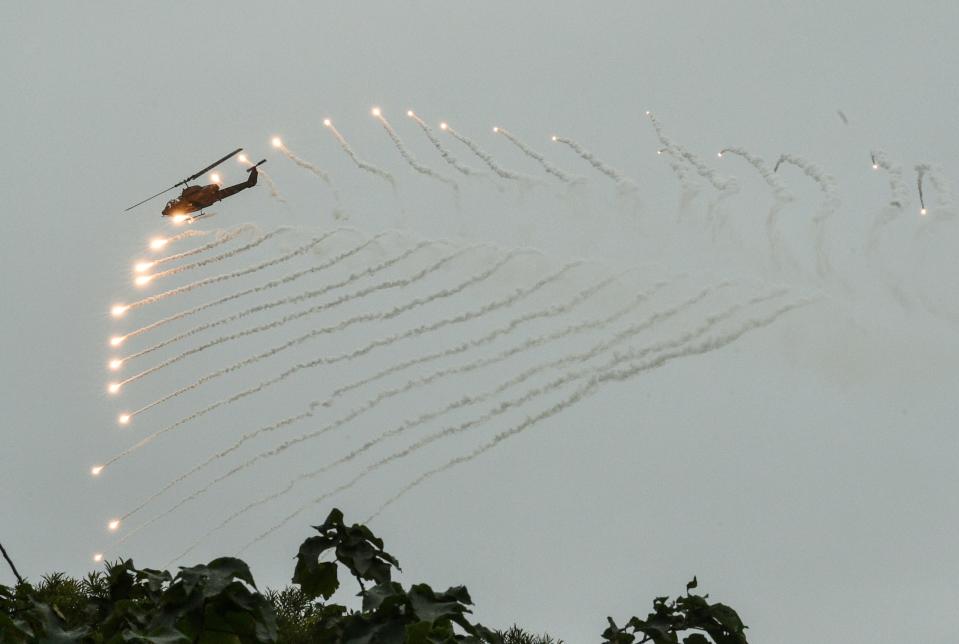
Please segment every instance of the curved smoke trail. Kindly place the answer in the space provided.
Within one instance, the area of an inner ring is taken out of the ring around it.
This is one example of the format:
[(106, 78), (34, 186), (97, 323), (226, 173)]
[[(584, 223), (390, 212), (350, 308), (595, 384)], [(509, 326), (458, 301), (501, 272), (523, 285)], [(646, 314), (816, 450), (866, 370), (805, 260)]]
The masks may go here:
[(564, 137), (553, 135), (551, 138), (552, 141), (561, 143), (569, 147), (579, 156), (590, 164), (594, 168), (614, 181), (621, 190), (627, 190), (632, 191), (637, 190), (637, 186), (617, 170), (606, 164), (597, 158), (589, 151), (573, 140)]
[(253, 224), (241, 224), (225, 231), (217, 231), (215, 240), (201, 246), (185, 251), (153, 260), (148, 263), (150, 268), (171, 262), (179, 261), (181, 259), (205, 252), (224, 244), (244, 233), (248, 231), (259, 231), (258, 227)]
[[(387, 399), (455, 373), (466, 373), (507, 359), (519, 353), (572, 334), (605, 326), (638, 307), (646, 299), (640, 295), (633, 303), (608, 317), (574, 325), (560, 331), (532, 339), (497, 356), (476, 361), (458, 367), (441, 370), (423, 378), (409, 381), (404, 387), (391, 389), (381, 393), (343, 418), (321, 429), (284, 443), (265, 454), (261, 454), (225, 474), (183, 499), (166, 511), (134, 529), (138, 531), (198, 497), (223, 480), (263, 459), (274, 456), (297, 444), (326, 433), (354, 419)], [(299, 370), (354, 359), (376, 347), (408, 337), (434, 331), (444, 326), (479, 318), (497, 308), (508, 306), (540, 289), (549, 283), (558, 280), (579, 262), (568, 265), (528, 287), (517, 290), (509, 297), (474, 311), (419, 327), (393, 337), (374, 342), (352, 352), (329, 358), (323, 358), (291, 368), (269, 382), (274, 383), (286, 378)], [(233, 452), (249, 440), (313, 416), (316, 409), (326, 405), (327, 401), (313, 400), (305, 411), (245, 434), (231, 446), (211, 456), (184, 474), (171, 481), (121, 518), (126, 520), (168, 490), (200, 470)], [(614, 276), (602, 281), (601, 287), (615, 280)], [(260, 391), (264, 387), (260, 385), (247, 391)], [(133, 535), (130, 531), (123, 540)]]
[[(213, 339), (203, 344), (185, 351), (120, 382), (121, 387), (134, 382), (186, 358), (215, 346), (241, 338), (271, 330), (298, 319), (321, 312), (381, 290), (404, 287), (422, 278), (468, 252), (483, 245), (481, 244), (462, 248), (446, 255), (429, 266), (422, 269), (410, 277), (383, 282), (294, 313), (288, 314), (278, 319)], [(333, 327), (325, 327), (301, 337), (306, 338), (339, 329), (340, 325)], [(379, 317), (367, 318), (368, 313), (345, 321), (364, 321), (368, 319), (379, 319)], [(143, 411), (157, 403), (152, 403), (139, 411)], [(422, 245), (429, 245), (429, 242), (421, 242)], [(299, 342), (293, 342), (290, 346)], [(161, 401), (169, 399), (165, 397)]]
[[(407, 258), (420, 250), (433, 244), (429, 241), (422, 241), (396, 256), (368, 268), (352, 273), (342, 280), (326, 284), (321, 288), (259, 304), (244, 310), (192, 328), (153, 345), (135, 353), (122, 358), (123, 363), (146, 355), (162, 348), (189, 338), (204, 331), (237, 321), (254, 314), (260, 313), (277, 307), (296, 303), (321, 296), (333, 290), (344, 287), (364, 277), (371, 276), (386, 269)], [(283, 282), (275, 279), (274, 284)], [(257, 287), (262, 291), (264, 287)]]
[(411, 110), (408, 110), (406, 115), (416, 122), (432, 144), (440, 154), (443, 160), (465, 176), (487, 176), (486, 174), (463, 164), (448, 150), (436, 136), (434, 132), (430, 126)]
[[(533, 388), (521, 396), (501, 403), (483, 415), (457, 425), (448, 427), (422, 438), (410, 445), (366, 467), (362, 472), (346, 483), (302, 506), (266, 531), (243, 546), (240, 552), (267, 537), (313, 505), (353, 486), (365, 477), (392, 462), (406, 457), (436, 441), (468, 430), (529, 401), (581, 380), (587, 380), (587, 384), (557, 406), (562, 405), (557, 411), (564, 409), (597, 390), (599, 385), (608, 380), (621, 380), (642, 371), (657, 367), (677, 357), (707, 352), (728, 344), (729, 340), (719, 343), (714, 339), (687, 348), (682, 347), (706, 332), (720, 320), (733, 314), (734, 310), (730, 309), (722, 314), (712, 317), (710, 322), (676, 340), (615, 355), (604, 365), (597, 367), (589, 367), (567, 373), (544, 386)], [(750, 329), (765, 323), (769, 324), (785, 311), (783, 306), (774, 314), (757, 321), (751, 321), (737, 331), (724, 336), (724, 340), (730, 336), (740, 337)], [(385, 432), (335, 463), (344, 462), (389, 436), (390, 432)], [(666, 352), (640, 366), (628, 363), (661, 351)], [(201, 537), (201, 541), (228, 523), (232, 518), (221, 523)], [(627, 364), (626, 368), (617, 369), (623, 362)], [(791, 304), (788, 308), (795, 308), (798, 304)], [(673, 347), (678, 350), (670, 352)]]
[(653, 125), (659, 139), (663, 146), (689, 163), (699, 176), (707, 180), (717, 191), (738, 191), (738, 183), (734, 177), (725, 178), (708, 166), (697, 156), (680, 144), (676, 143), (666, 136), (659, 122), (651, 112), (647, 110), (646, 114)]
[(487, 165), (497, 176), (504, 179), (514, 181), (526, 185), (537, 185), (542, 183), (538, 180), (525, 174), (518, 173), (503, 169), (495, 162), (490, 154), (481, 148), (469, 138), (461, 134), (444, 122), (439, 126), (442, 130), (447, 132), (462, 143)]
[(671, 140), (665, 133), (661, 125), (649, 110), (645, 112), (650, 121), (663, 148), (657, 152), (661, 155), (664, 151), (668, 152), (668, 156), (672, 170), (677, 176), (683, 189), (690, 192), (694, 192), (698, 190), (698, 186), (690, 179), (686, 165), (682, 162), (684, 159), (678, 145)]
[(921, 214), (925, 215), (927, 212), (927, 207), (925, 203), (923, 187), (924, 183), (924, 179), (928, 177), (929, 181), (937, 191), (938, 206), (947, 206), (951, 201), (951, 192), (941, 176), (939, 169), (929, 164), (922, 163), (915, 166), (915, 170), (917, 175), (917, 187), (921, 208)]
[[(369, 522), (402, 496), (435, 475), (474, 459), (508, 439), (524, 431), (539, 422), (553, 416), (596, 392), (603, 383), (608, 382), (624, 381), (646, 371), (657, 369), (672, 360), (706, 353), (723, 347), (735, 341), (750, 331), (770, 325), (783, 315), (801, 306), (808, 304), (809, 300), (784, 305), (767, 316), (751, 319), (735, 330), (686, 348), (661, 355), (651, 360), (619, 369), (611, 370), (595, 376), (565, 399), (509, 429), (497, 434), (489, 441), (466, 454), (455, 458), (443, 465), (423, 473), (400, 490), (381, 505), (365, 522)], [(244, 549), (269, 535), (273, 529), (246, 545)]]
[(821, 210), (813, 218), (816, 229), (815, 242), (817, 261), (817, 271), (820, 276), (824, 277), (832, 272), (826, 245), (825, 220), (838, 209), (840, 202), (835, 182), (832, 176), (825, 173), (816, 165), (804, 158), (789, 154), (782, 154), (774, 166), (774, 172), (778, 172), (779, 167), (784, 163), (795, 166), (802, 170), (806, 176), (813, 180), (820, 188), (824, 196), (824, 200)]
[[(179, 320), (205, 310), (251, 294), (259, 293), (296, 280), (303, 276), (323, 271), (359, 252), (369, 246), (378, 242), (379, 238), (389, 233), (381, 233), (356, 246), (317, 265), (268, 282), (259, 286), (246, 289), (196, 306), (138, 328), (124, 335), (124, 339), (132, 338), (174, 321)], [(322, 235), (321, 241), (341, 232), (359, 232), (353, 229), (339, 228)]]
[(373, 112), (374, 117), (379, 121), (401, 155), (406, 161), (416, 172), (434, 179), (451, 187), (455, 193), (459, 194), (459, 185), (453, 180), (420, 163), (408, 149), (394, 129), (379, 109), (375, 108)]
[(396, 181), (392, 174), (384, 170), (366, 162), (359, 158), (346, 140), (333, 124), (330, 119), (326, 119), (322, 122), (326, 128), (330, 130), (332, 134), (344, 151), (359, 169), (379, 177), (387, 181), (395, 193), (396, 187)]
[(898, 208), (903, 208), (908, 201), (908, 194), (904, 178), (902, 166), (893, 163), (886, 153), (881, 150), (873, 150), (871, 153), (872, 166), (874, 170), (884, 169), (888, 176), (891, 197), (889, 205)]
[(718, 153), (720, 158), (727, 154), (731, 154), (742, 158), (753, 167), (757, 171), (778, 200), (785, 201), (790, 201), (794, 198), (781, 180), (778, 174), (773, 171), (762, 157), (753, 154), (741, 147), (728, 147), (723, 149)]
[(245, 245), (228, 252), (219, 255), (151, 274), (147, 276), (151, 281), (158, 278), (166, 277), (190, 270), (201, 268), (220, 261), (231, 258), (246, 251), (251, 250), (261, 245), (279, 233), (290, 230), (290, 227), (283, 227), (262, 235)]
[(346, 214), (342, 211), (341, 202), (341, 197), (337, 187), (328, 173), (314, 164), (309, 162), (293, 153), (279, 138), (273, 138), (273, 145), (285, 156), (300, 167), (305, 169), (312, 173), (321, 179), (331, 191), (333, 195), (335, 207), (334, 214), (335, 218), (341, 218)]
[(510, 132), (504, 128), (498, 127), (493, 128), (494, 133), (501, 134), (524, 154), (539, 163), (547, 173), (552, 175), (562, 182), (568, 185), (584, 181), (583, 177), (572, 177), (550, 163), (540, 154), (534, 150), (517, 138)]

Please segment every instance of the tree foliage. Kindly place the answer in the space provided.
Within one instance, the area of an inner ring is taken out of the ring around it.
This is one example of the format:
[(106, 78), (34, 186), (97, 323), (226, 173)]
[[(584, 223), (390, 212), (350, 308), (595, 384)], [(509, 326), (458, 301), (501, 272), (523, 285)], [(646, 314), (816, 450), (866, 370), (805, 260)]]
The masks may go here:
[[(317, 534), (305, 540), (297, 553), (291, 587), (260, 594), (247, 564), (238, 558), (220, 557), (204, 565), (181, 567), (175, 576), (166, 571), (137, 568), (131, 559), (114, 562), (80, 580), (58, 573), (46, 576), (36, 584), (24, 582), (12, 587), (0, 586), (0, 642), (94, 643), (146, 642), (156, 644), (308, 644), (563, 644), (548, 635), (532, 635), (515, 626), (504, 631), (493, 631), (470, 619), (472, 599), (463, 585), (438, 591), (423, 583), (405, 587), (392, 579), (400, 564), (366, 525), (345, 524), (342, 512), (334, 509), (322, 525), (314, 526)], [(653, 610), (644, 620), (634, 616), (620, 629), (612, 619), (602, 636), (604, 644), (746, 644), (743, 624), (734, 610), (690, 592), (697, 586), (695, 579), (687, 585), (686, 594), (670, 602), (667, 597), (655, 598)], [(328, 602), (341, 585), (340, 573), (345, 571), (359, 585), (359, 609)]]

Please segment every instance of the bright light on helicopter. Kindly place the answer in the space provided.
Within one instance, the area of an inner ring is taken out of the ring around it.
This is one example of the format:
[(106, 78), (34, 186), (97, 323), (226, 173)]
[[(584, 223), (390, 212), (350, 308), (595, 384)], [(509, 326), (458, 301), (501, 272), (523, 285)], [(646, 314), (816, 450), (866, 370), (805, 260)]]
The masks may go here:
[(120, 520), (118, 519), (114, 519), (110, 521), (109, 520), (108, 527), (110, 531), (115, 531), (119, 528), (120, 524)]
[(97, 476), (101, 473), (105, 466), (101, 465), (96, 465), (91, 468), (91, 473), (93, 476)]
[(162, 249), (168, 242), (168, 240), (163, 238), (156, 238), (151, 240), (149, 245), (152, 250), (157, 251)]
[(134, 265), (134, 269), (136, 272), (141, 273), (145, 272), (154, 266), (156, 262), (148, 261), (140, 262)]
[(130, 414), (125, 413), (120, 415), (119, 414), (118, 421), (121, 425), (125, 425), (129, 423), (131, 418)]
[(109, 362), (109, 368), (114, 371), (119, 370), (123, 363), (123, 359), (114, 359)]
[(123, 336), (112, 336), (109, 341), (111, 346), (116, 347), (120, 345), (124, 341), (125, 337)]
[(216, 184), (220, 184), (221, 182), (221, 178), (219, 174), (217, 173), (212, 173), (210, 176), (211, 183)]
[(108, 386), (108, 390), (110, 394), (115, 394), (120, 391), (121, 385), (121, 384), (117, 382), (111, 382)]
[(173, 215), (172, 219), (173, 223), (178, 225), (183, 223), (189, 219), (188, 215), (180, 213), (180, 214)]
[(135, 282), (136, 286), (144, 286), (152, 280), (153, 276), (151, 275), (143, 275), (136, 277)]
[(113, 317), (120, 317), (130, 308), (126, 305), (120, 305), (118, 304), (111, 307), (111, 313)]
[(378, 107), (373, 107), (371, 110), (371, 114), (375, 117), (380, 117), (381, 115), (381, 109)]
[(282, 140), (278, 137), (273, 137), (271, 142), (274, 148), (279, 148), (283, 145)]

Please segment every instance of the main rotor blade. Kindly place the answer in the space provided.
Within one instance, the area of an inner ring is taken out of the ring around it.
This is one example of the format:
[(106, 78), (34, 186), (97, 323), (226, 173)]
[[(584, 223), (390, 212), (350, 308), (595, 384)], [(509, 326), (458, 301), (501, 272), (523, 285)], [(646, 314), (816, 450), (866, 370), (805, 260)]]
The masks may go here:
[(123, 211), (126, 212), (161, 195), (173, 189), (177, 186), (173, 186), (158, 193), (131, 206)]
[(174, 186), (175, 187), (195, 179), (204, 173), (208, 171), (234, 156), (243, 150), (243, 148), (238, 148), (210, 165), (192, 175)]

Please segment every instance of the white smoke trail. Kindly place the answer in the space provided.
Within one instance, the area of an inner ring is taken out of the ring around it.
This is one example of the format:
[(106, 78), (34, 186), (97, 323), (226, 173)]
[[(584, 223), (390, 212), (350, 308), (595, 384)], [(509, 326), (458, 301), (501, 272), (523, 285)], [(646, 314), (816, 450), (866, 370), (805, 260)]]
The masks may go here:
[[(226, 281), (254, 273), (290, 260), (308, 251), (319, 243), (330, 234), (316, 238), (306, 245), (273, 259), (242, 269), (229, 273), (210, 277), (148, 297), (127, 305), (123, 305), (124, 310), (134, 310), (146, 305), (155, 303), (167, 298), (189, 292), (201, 287)], [(293, 229), (287, 225), (278, 228), (270, 234), (277, 234)]]
[(490, 154), (481, 148), (469, 138), (461, 134), (444, 122), (439, 126), (443, 131), (447, 132), (462, 143), (487, 165), (495, 174), (501, 178), (508, 180), (515, 181), (528, 186), (542, 184), (539, 180), (524, 174), (518, 173), (503, 169), (495, 162)]
[[(522, 352), (572, 334), (605, 326), (638, 307), (646, 298), (640, 295), (628, 306), (606, 318), (584, 322), (544, 336), (531, 339), (520, 345), (502, 353), (498, 356), (435, 372), (426, 377), (410, 381), (402, 387), (391, 389), (381, 393), (343, 418), (319, 430), (293, 440), (256, 457), (215, 480), (205, 487), (182, 500), (168, 510), (135, 529), (137, 531), (172, 512), (188, 502), (198, 497), (223, 480), (261, 460), (278, 454), (292, 446), (326, 433), (354, 419), (387, 399), (455, 373), (466, 373), (503, 360)], [(349, 353), (330, 358), (323, 358), (291, 368), (270, 382), (275, 383), (290, 376), (298, 370), (352, 359), (367, 352), (376, 346), (452, 324), (480, 317), (496, 308), (507, 306), (558, 279), (579, 263), (573, 263), (530, 286), (516, 291), (511, 297), (492, 305), (487, 305), (476, 311), (418, 328), (386, 340), (378, 341)], [(121, 518), (124, 521), (168, 490), (200, 470), (235, 451), (247, 441), (313, 416), (316, 409), (329, 404), (333, 397), (325, 401), (315, 400), (310, 403), (306, 411), (245, 434), (231, 446), (209, 457), (201, 463), (167, 484)], [(592, 293), (616, 280), (616, 275), (607, 278), (587, 292)], [(262, 385), (246, 391), (250, 392), (262, 390)]]
[[(339, 281), (326, 284), (321, 288), (259, 304), (244, 310), (192, 328), (121, 359), (123, 363), (143, 356), (212, 328), (235, 322), (249, 316), (281, 306), (295, 303), (321, 296), (332, 290), (344, 287), (361, 278), (373, 275), (386, 269), (407, 258), (420, 250), (433, 244), (431, 241), (422, 241), (412, 247), (405, 250), (400, 254), (382, 262), (351, 274)], [(275, 280), (273, 284), (282, 283), (282, 280)], [(264, 287), (257, 287), (262, 291)]]
[(583, 177), (573, 177), (564, 172), (547, 161), (544, 157), (517, 138), (510, 132), (504, 128), (494, 126), (493, 131), (502, 135), (527, 156), (538, 162), (548, 174), (555, 176), (560, 181), (569, 185), (584, 181)]
[(187, 230), (162, 240), (162, 244), (157, 245), (160, 248), (165, 247), (166, 245), (175, 243), (182, 240), (194, 237), (204, 237), (209, 235), (218, 233), (220, 231), (209, 230), (187, 229)]
[(402, 140), (388, 121), (379, 108), (374, 108), (373, 115), (381, 124), (406, 162), (417, 172), (434, 179), (451, 187), (455, 193), (459, 194), (459, 185), (453, 180), (420, 163), (404, 144)]
[(255, 248), (261, 245), (275, 236), (290, 229), (289, 227), (282, 227), (268, 233), (264, 234), (245, 245), (225, 253), (219, 255), (151, 274), (143, 277), (148, 277), (150, 281), (160, 278), (174, 275), (179, 273), (204, 267), (214, 263), (228, 259), (247, 251)]
[[(570, 401), (559, 409), (564, 409), (597, 390), (600, 384), (607, 380), (623, 380), (636, 373), (660, 366), (671, 359), (710, 351), (725, 345), (732, 339), (719, 343), (715, 338), (691, 347), (681, 348), (704, 333), (721, 320), (734, 314), (743, 305), (739, 305), (711, 318), (699, 328), (675, 340), (638, 350), (634, 349), (616, 355), (601, 367), (589, 367), (569, 372), (545, 385), (531, 389), (521, 396), (501, 403), (486, 413), (455, 426), (451, 426), (429, 435), (400, 450), (368, 466), (358, 475), (346, 483), (304, 505), (241, 548), (240, 553), (279, 529), (311, 506), (351, 487), (370, 474), (390, 463), (405, 457), (440, 439), (463, 432), (488, 421), (505, 412), (574, 382), (586, 379), (588, 383), (563, 402)], [(298, 478), (311, 477), (349, 460), (389, 437), (404, 430), (400, 428), (388, 431), (369, 441), (349, 454), (321, 469)], [(776, 313), (758, 321), (753, 320), (738, 330), (722, 338), (743, 336), (750, 328), (770, 323), (789, 308), (796, 308), (796, 303), (780, 308)], [(661, 351), (666, 352), (647, 362), (616, 369), (620, 365), (641, 359)], [(205, 534), (201, 541), (244, 512), (245, 507)], [(248, 504), (248, 508), (267, 502), (262, 500)], [(771, 299), (772, 295), (767, 295), (753, 300)]]
[[(754, 318), (746, 322), (737, 329), (682, 349), (660, 355), (653, 359), (596, 375), (566, 398), (534, 416), (529, 417), (517, 425), (496, 435), (489, 441), (475, 448), (467, 454), (452, 459), (443, 465), (423, 473), (384, 502), (365, 522), (368, 523), (401, 497), (433, 476), (476, 458), (508, 439), (522, 432), (541, 421), (557, 414), (597, 391), (604, 382), (625, 381), (641, 373), (659, 368), (671, 360), (708, 353), (732, 343), (750, 331), (768, 326), (790, 311), (810, 302), (806, 300), (784, 305), (767, 316)], [(269, 535), (275, 527), (248, 544), (244, 549)]]
[(890, 205), (899, 208), (903, 208), (908, 201), (908, 194), (904, 178), (902, 166), (893, 163), (886, 153), (881, 150), (873, 150), (871, 153), (872, 166), (874, 170), (884, 169), (888, 176), (890, 191)]
[(825, 173), (817, 166), (804, 158), (789, 154), (782, 154), (774, 166), (774, 172), (778, 172), (779, 167), (785, 162), (799, 168), (819, 186), (824, 196), (824, 200), (821, 210), (813, 218), (815, 229), (815, 246), (817, 258), (817, 272), (822, 277), (829, 275), (832, 271), (826, 244), (826, 232), (825, 227), (826, 219), (838, 209), (840, 202), (835, 182), (832, 176)]
[(252, 224), (241, 224), (230, 229), (217, 231), (215, 240), (201, 246), (185, 251), (153, 260), (148, 263), (150, 268), (167, 263), (178, 261), (187, 257), (205, 252), (224, 244), (244, 233), (251, 230), (258, 231), (258, 228)]
[(453, 167), (459, 172), (465, 176), (487, 176), (486, 174), (463, 164), (448, 150), (436, 136), (432, 128), (416, 114), (412, 110), (408, 110), (406, 115), (416, 122), (432, 144), (440, 154), (444, 161)]
[[(120, 382), (121, 387), (133, 382), (193, 355), (220, 344), (277, 328), (292, 321), (330, 309), (346, 302), (361, 298), (378, 291), (387, 289), (405, 287), (447, 264), (463, 254), (481, 246), (477, 245), (465, 247), (446, 255), (429, 266), (422, 269), (410, 277), (380, 283), (303, 310), (286, 315), (278, 319), (213, 339), (203, 344), (183, 352)], [(320, 334), (346, 327), (338, 324), (334, 327), (325, 327), (310, 333)], [(378, 314), (371, 318), (366, 314), (345, 321), (364, 321), (368, 319), (379, 319)], [(144, 410), (157, 404), (152, 403), (139, 411)], [(421, 242), (423, 247), (431, 242)], [(303, 338), (315, 336), (309, 334)]]
[[(166, 324), (179, 320), (215, 306), (252, 294), (259, 293), (296, 280), (303, 276), (323, 271), (361, 251), (367, 247), (378, 242), (380, 238), (389, 233), (381, 233), (358, 245), (315, 266), (298, 271), (278, 279), (272, 280), (259, 286), (250, 288), (210, 301), (159, 320), (138, 328), (124, 335), (124, 340), (143, 334)], [(345, 231), (358, 232), (353, 229), (337, 228), (318, 238), (322, 241), (332, 236)]]
[(307, 161), (294, 154), (279, 138), (274, 138), (272, 143), (274, 147), (280, 150), (282, 154), (299, 166), (309, 171), (321, 179), (331, 191), (334, 199), (334, 217), (338, 219), (344, 218), (346, 214), (343, 210), (341, 204), (341, 197), (338, 189), (331, 176), (326, 172), (314, 164)]
[(927, 207), (925, 201), (923, 188), (924, 184), (924, 179), (928, 177), (930, 182), (937, 191), (937, 205), (941, 206), (945, 206), (951, 203), (951, 191), (943, 179), (938, 168), (931, 165), (923, 163), (915, 166), (915, 170), (917, 175), (917, 187), (921, 208), (921, 215), (927, 214)]
[(396, 187), (396, 181), (392, 174), (384, 170), (364, 161), (357, 156), (355, 152), (340, 132), (339, 132), (330, 119), (324, 119), (323, 123), (325, 127), (329, 129), (341, 147), (359, 169), (379, 177), (387, 181), (395, 193)]
[(720, 158), (724, 157), (727, 154), (738, 156), (744, 159), (757, 171), (778, 200), (785, 201), (790, 201), (794, 198), (790, 193), (778, 175), (771, 169), (763, 158), (753, 154), (741, 147), (726, 147), (718, 153)]
[(672, 169), (679, 179), (682, 188), (687, 191), (694, 192), (699, 189), (696, 185), (690, 178), (686, 166), (682, 162), (684, 159), (678, 145), (671, 140), (666, 134), (659, 122), (649, 110), (645, 112), (655, 130), (658, 139), (663, 147), (663, 149), (658, 151), (661, 156), (664, 152), (668, 152), (668, 156), (670, 163)]
[[(288, 204), (287, 200), (281, 195), (272, 177), (264, 168), (260, 167), (257, 172), (266, 180), (271, 198), (273, 198), (284, 204)], [(247, 158), (246, 156), (241, 154), (238, 158), (239, 162), (249, 168), (253, 167), (254, 163)]]
[(676, 143), (666, 136), (660, 124), (651, 112), (647, 111), (646, 114), (649, 118), (663, 146), (670, 150), (676, 155), (687, 161), (700, 176), (708, 181), (717, 191), (738, 191), (738, 183), (734, 177), (725, 178), (708, 166), (697, 156), (683, 146)]
[[(327, 400), (323, 402), (323, 406), (330, 406), (338, 397), (347, 392), (369, 384), (392, 374), (397, 373), (413, 366), (452, 356), (489, 343), (529, 321), (557, 316), (569, 311), (593, 295), (617, 278), (615, 276), (582, 291), (566, 302), (528, 313), (515, 318), (503, 326), (494, 329), (486, 334), (442, 351), (424, 355), (407, 361), (394, 364), (371, 375), (335, 389)], [(666, 284), (662, 282), (656, 285), (652, 291), (642, 294), (639, 300), (646, 299), (656, 290)], [(625, 314), (633, 305), (621, 310)], [(571, 328), (579, 328), (575, 326), (561, 331), (562, 335)], [(553, 333), (548, 336), (552, 340)]]
[(590, 164), (594, 168), (614, 181), (621, 190), (632, 191), (638, 190), (636, 184), (623, 175), (617, 170), (606, 164), (597, 158), (589, 151), (573, 140), (564, 137), (553, 135), (551, 138), (552, 141), (561, 143), (569, 147), (579, 156)]

